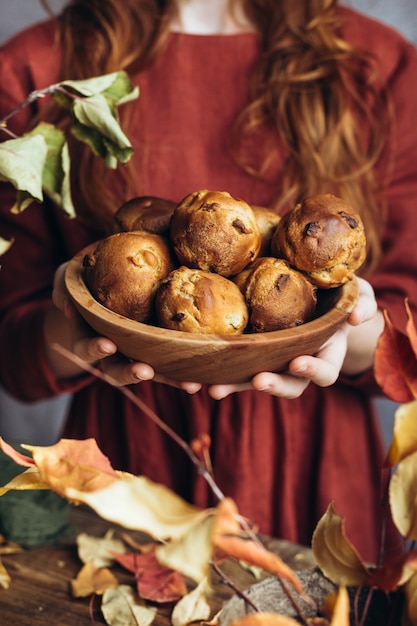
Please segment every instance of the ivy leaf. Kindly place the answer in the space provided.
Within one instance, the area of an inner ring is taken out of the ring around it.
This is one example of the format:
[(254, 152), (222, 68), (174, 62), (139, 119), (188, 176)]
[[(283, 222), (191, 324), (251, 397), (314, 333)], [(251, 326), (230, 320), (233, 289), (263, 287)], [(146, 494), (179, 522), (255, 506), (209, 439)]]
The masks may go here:
[(375, 354), (374, 371), (376, 380), (386, 395), (392, 400), (400, 403), (409, 402), (417, 397), (417, 360), (409, 340), (408, 336), (396, 329), (393, 325), (386, 311), (385, 310), (384, 315), (386, 324), (384, 330), (379, 339)]
[(356, 549), (346, 536), (344, 525), (344, 518), (338, 515), (335, 511), (331, 503), (327, 510), (318, 523), (312, 537), (312, 547), (315, 560), (325, 576), (337, 585), (360, 585), (368, 577), (369, 573), (364, 563)]
[(47, 153), (44, 164), (42, 174), (42, 185), (43, 189), (51, 198), (56, 203), (64, 209), (71, 217), (75, 217), (75, 210), (72, 201), (70, 191), (70, 160), (67, 142), (63, 132), (51, 124), (40, 122), (27, 136), (43, 136), (47, 147)]
[(18, 212), (23, 211), (33, 200), (41, 202), (43, 198), (42, 183), (43, 169), (47, 154), (48, 149), (44, 138), (40, 135), (26, 135), (19, 138), (8, 140), (0, 144), (0, 180), (10, 182), (22, 194), (18, 197), (12, 211)]

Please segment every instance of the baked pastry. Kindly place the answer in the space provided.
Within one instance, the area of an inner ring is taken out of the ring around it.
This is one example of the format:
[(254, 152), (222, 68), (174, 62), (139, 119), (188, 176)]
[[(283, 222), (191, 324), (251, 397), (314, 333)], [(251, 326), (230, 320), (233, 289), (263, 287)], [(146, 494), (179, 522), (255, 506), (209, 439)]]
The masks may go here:
[(261, 257), (269, 256), (271, 252), (270, 247), (271, 238), (281, 218), (280, 216), (271, 209), (257, 205), (251, 205), (261, 236), (261, 247), (258, 256)]
[(248, 312), (243, 295), (235, 283), (221, 275), (198, 269), (181, 266), (170, 273), (162, 282), (157, 292), (155, 302), (157, 319), (160, 326), (174, 330), (198, 333), (210, 333), (224, 335), (237, 335), (243, 333), (248, 321)]
[(161, 198), (150, 196), (142, 196), (133, 198), (121, 205), (114, 215), (114, 228), (115, 232), (119, 232), (135, 230), (144, 230), (149, 232), (166, 236), (169, 232), (170, 223), (173, 212), (176, 206), (175, 202)]
[(352, 278), (354, 273), (362, 264), (366, 256), (366, 240), (363, 223), (358, 213), (343, 200), (331, 194), (323, 194), (308, 198), (297, 205), (281, 219), (271, 239), (271, 251), (273, 255), (287, 259), (292, 266), (306, 273), (312, 282), (321, 288), (333, 288), (345, 283)]
[(261, 244), (261, 235), (252, 209), (246, 202), (234, 198), (227, 192), (200, 190), (185, 197), (176, 208), (172, 217), (170, 231), (171, 242), (180, 263), (189, 267), (214, 272), (227, 277), (239, 272), (258, 255)]
[(312, 319), (315, 315), (317, 299), (316, 294), (316, 287), (300, 272), (290, 267), (287, 261), (273, 257), (259, 257), (239, 274), (233, 278), (245, 298), (249, 311), (249, 320), (248, 331), (253, 332), (266, 332), (298, 326)]
[(142, 231), (133, 231), (114, 234), (101, 240), (92, 253), (85, 256), (83, 261), (85, 281), (93, 296), (105, 307), (119, 314), (137, 321), (148, 321), (152, 315), (155, 294), (161, 280), (175, 267), (168, 240), (162, 236)]

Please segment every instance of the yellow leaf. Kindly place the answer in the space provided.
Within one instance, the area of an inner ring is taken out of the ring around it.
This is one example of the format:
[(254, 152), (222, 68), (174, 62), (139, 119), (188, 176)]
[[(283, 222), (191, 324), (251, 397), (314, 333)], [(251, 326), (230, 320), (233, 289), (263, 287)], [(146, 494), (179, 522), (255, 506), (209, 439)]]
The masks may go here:
[(91, 562), (97, 568), (107, 567), (114, 563), (115, 560), (111, 553), (116, 553), (123, 554), (128, 551), (125, 545), (120, 539), (113, 539), (113, 531), (109, 530), (103, 538), (94, 537), (81, 532), (77, 537), (78, 556), (83, 563)]
[(0, 586), (4, 589), (8, 589), (11, 581), (10, 577), (8, 573), (1, 560), (0, 558)]
[(36, 467), (31, 467), (17, 475), (8, 483), (4, 487), (0, 488), (0, 497), (10, 490), (43, 490), (50, 489), (49, 485), (42, 480)]
[(400, 405), (395, 414), (393, 429), (393, 438), (387, 454), (386, 464), (391, 467), (395, 465), (401, 460), (412, 453), (417, 451), (417, 400)]
[(94, 593), (100, 595), (102, 595), (106, 589), (114, 588), (118, 586), (118, 581), (108, 569), (95, 567), (90, 561), (84, 565), (78, 574), (76, 578), (71, 581), (71, 585), (72, 595), (75, 597), (87, 597)]
[(88, 505), (102, 518), (133, 530), (140, 530), (159, 540), (164, 540), (168, 538), (179, 538), (189, 531), (199, 521), (210, 515), (210, 510), (204, 510), (189, 504), (168, 488), (152, 481), (144, 476), (133, 476), (122, 472), (118, 481), (103, 489), (85, 492), (70, 487), (65, 489), (65, 494), (68, 498)]
[(390, 505), (393, 521), (400, 532), (405, 538), (413, 541), (417, 540), (417, 452), (412, 453), (414, 454), (409, 455), (399, 463), (396, 470), (391, 479), (389, 489), (389, 495)]
[(130, 586), (126, 585), (121, 585), (113, 589), (106, 590), (103, 595), (101, 609), (107, 624), (110, 626), (150, 626), (156, 615), (157, 611), (156, 607), (148, 607), (144, 601), (140, 599)]
[(207, 620), (210, 616), (211, 610), (207, 600), (206, 592), (207, 586), (207, 580), (202, 580), (193, 590), (178, 601), (173, 610), (171, 617), (172, 626), (184, 626), (192, 622), (199, 622)]
[(367, 569), (356, 549), (347, 538), (345, 534), (344, 523), (344, 518), (336, 514), (331, 503), (326, 512), (319, 521), (313, 534), (312, 543), (313, 554), (318, 565), (324, 574), (328, 578), (337, 585), (358, 585), (362, 583), (369, 574)]
[(417, 626), (417, 573), (411, 577), (405, 585), (404, 588), (406, 599), (406, 612), (409, 622), (413, 626)]

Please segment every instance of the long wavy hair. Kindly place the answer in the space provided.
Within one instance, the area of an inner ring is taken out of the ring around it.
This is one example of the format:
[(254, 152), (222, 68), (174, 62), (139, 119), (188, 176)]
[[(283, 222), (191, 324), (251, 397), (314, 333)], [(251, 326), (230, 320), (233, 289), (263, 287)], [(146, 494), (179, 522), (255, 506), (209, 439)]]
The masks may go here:
[[(361, 272), (366, 275), (373, 271), (381, 257), (381, 235), (384, 219), (383, 187), (375, 172), (388, 134), (389, 110), (375, 60), (369, 52), (356, 49), (342, 38), (337, 0), (241, 0), (245, 13), (261, 35), (261, 53), (252, 77), (251, 100), (236, 121), (232, 139), (234, 159), (252, 176), (262, 176), (276, 145), (283, 145), (288, 155), (275, 201), (276, 210), (290, 207), (308, 195), (330, 191), (346, 199), (360, 212), (366, 228), (368, 244), (367, 262)], [(176, 12), (175, 0), (71, 0), (57, 18), (62, 52), (62, 78), (78, 79), (122, 69), (135, 74), (151, 64), (163, 46), (169, 33), (170, 23)], [(103, 186), (102, 166), (85, 147), (73, 145), (78, 157), (72, 160), (78, 189), (84, 200), (93, 199), (88, 208), (92, 215), (95, 207), (107, 208), (108, 216), (114, 211), (115, 200)], [(265, 126), (272, 129), (275, 140), (266, 148), (262, 163), (249, 163), (243, 147), (246, 138)], [(129, 166), (123, 169), (128, 191)], [(124, 121), (124, 128), (129, 136), (127, 117)], [(238, 0), (230, 0), (232, 8)]]

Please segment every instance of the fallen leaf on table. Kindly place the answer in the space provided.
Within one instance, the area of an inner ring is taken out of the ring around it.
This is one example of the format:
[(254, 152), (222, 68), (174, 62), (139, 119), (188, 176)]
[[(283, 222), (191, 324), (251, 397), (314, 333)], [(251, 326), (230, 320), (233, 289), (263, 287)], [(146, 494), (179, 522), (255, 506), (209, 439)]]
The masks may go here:
[(80, 533), (77, 537), (78, 556), (83, 563), (91, 562), (96, 568), (109, 567), (115, 560), (111, 553), (118, 553), (122, 554), (127, 552), (127, 548), (121, 540), (113, 538), (113, 531), (109, 530), (103, 538), (95, 537), (89, 535), (85, 533)]
[(110, 589), (118, 586), (118, 582), (114, 575), (106, 568), (97, 568), (91, 563), (86, 563), (79, 572), (75, 579), (71, 580), (71, 585), (72, 595), (75, 597), (87, 597), (93, 594), (102, 595), (106, 589)]
[(0, 586), (4, 589), (8, 589), (11, 581), (11, 579), (0, 558)]
[(157, 559), (155, 552), (146, 553), (142, 554), (137, 552), (121, 555), (113, 554), (114, 557), (117, 562), (128, 570), (134, 573), (138, 592), (141, 598), (161, 604), (176, 602), (187, 593), (187, 589), (184, 578), (180, 572), (167, 567), (161, 564)]
[(171, 620), (172, 626), (185, 626), (192, 622), (199, 622), (207, 620), (210, 616), (211, 610), (207, 600), (206, 592), (208, 584), (206, 580), (203, 580), (190, 592), (182, 597), (177, 603), (174, 608), (171, 615)]
[(228, 626), (299, 626), (299, 622), (292, 618), (272, 613), (262, 612), (258, 612), (241, 617), (234, 620)]
[(127, 585), (121, 585), (113, 589), (106, 590), (103, 595), (101, 609), (106, 622), (110, 626), (150, 626), (156, 616), (157, 610), (155, 607), (148, 607), (144, 601)]
[(12, 554), (19, 553), (23, 552), (23, 548), (19, 545), (16, 543), (11, 541), (7, 541), (3, 535), (0, 535), (0, 554)]

